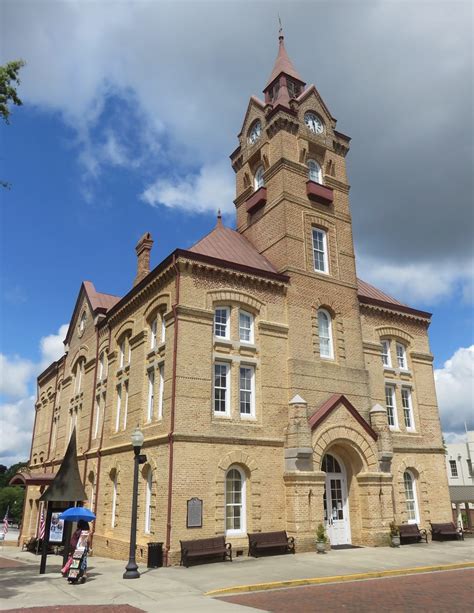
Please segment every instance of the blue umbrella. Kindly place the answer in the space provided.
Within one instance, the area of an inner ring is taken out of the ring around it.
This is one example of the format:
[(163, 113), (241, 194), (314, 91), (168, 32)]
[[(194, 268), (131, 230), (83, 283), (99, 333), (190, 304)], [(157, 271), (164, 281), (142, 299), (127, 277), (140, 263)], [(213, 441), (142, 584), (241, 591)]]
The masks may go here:
[(88, 509), (83, 507), (71, 507), (60, 514), (59, 518), (60, 520), (71, 521), (80, 521), (78, 520), (90, 521), (94, 520), (96, 517), (94, 513)]

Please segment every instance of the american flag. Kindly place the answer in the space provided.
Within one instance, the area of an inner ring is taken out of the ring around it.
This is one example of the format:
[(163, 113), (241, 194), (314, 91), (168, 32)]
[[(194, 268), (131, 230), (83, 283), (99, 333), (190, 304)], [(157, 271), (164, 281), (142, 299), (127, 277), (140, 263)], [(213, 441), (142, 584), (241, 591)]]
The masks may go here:
[(44, 539), (45, 533), (45, 523), (44, 510), (42, 509), (41, 511), (39, 527), (39, 539)]
[(3, 521), (3, 534), (6, 535), (9, 529), (8, 515), (9, 507), (8, 507), (5, 514)]

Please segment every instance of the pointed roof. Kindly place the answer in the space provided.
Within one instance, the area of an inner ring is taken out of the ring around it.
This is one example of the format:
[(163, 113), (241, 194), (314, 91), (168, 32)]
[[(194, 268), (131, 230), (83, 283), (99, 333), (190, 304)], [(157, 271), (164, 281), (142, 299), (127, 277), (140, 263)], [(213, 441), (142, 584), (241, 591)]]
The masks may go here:
[(431, 319), (431, 313), (416, 309), (405, 304), (399, 301), (393, 297), (370, 284), (360, 279), (357, 279), (357, 291), (359, 302), (372, 305), (379, 306), (396, 311), (410, 314), (427, 319)]
[(82, 501), (87, 500), (87, 498), (78, 467), (76, 437), (76, 429), (74, 428), (63, 460), (57, 473), (48, 488), (39, 499), (43, 501), (59, 502), (60, 501), (67, 502)]
[(354, 418), (376, 442), (378, 435), (370, 425), (360, 414), (348, 399), (342, 394), (335, 393), (327, 400), (309, 417), (308, 421), (309, 425), (312, 430), (318, 426), (340, 405), (344, 406)]
[(279, 47), (278, 52), (272, 72), (268, 81), (265, 87), (265, 90), (282, 72), (302, 83), (305, 83), (295, 68), (287, 53), (285, 46), (283, 33), (280, 30), (279, 41)]
[(252, 268), (274, 273), (278, 272), (268, 259), (259, 253), (251, 243), (243, 236), (236, 231), (224, 225), (219, 214), (215, 228), (209, 233), (191, 247), (189, 251), (195, 253), (230, 262)]

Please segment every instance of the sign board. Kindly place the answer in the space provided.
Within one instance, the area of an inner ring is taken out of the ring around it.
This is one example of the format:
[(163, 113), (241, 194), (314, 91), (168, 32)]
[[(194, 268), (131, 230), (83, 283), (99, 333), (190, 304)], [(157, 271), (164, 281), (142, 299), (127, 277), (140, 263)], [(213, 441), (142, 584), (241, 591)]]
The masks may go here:
[(50, 529), (49, 538), (49, 543), (62, 543), (63, 539), (64, 524), (64, 520), (59, 519), (61, 511), (57, 512), (52, 513)]
[(198, 498), (192, 498), (187, 501), (187, 528), (198, 528), (202, 527), (202, 511), (203, 501)]

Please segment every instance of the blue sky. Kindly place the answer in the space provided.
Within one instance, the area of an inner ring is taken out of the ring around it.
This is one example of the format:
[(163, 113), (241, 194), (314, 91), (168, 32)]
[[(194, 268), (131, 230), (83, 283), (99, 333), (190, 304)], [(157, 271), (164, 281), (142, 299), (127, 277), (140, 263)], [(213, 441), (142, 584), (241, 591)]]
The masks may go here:
[(5, 463), (27, 453), (36, 373), (61, 352), (62, 325), (68, 323), (82, 279), (92, 280), (99, 291), (122, 295), (130, 288), (135, 272), (135, 244), (144, 231), (151, 231), (155, 241), (152, 256), (154, 266), (176, 247), (188, 247), (214, 225), (216, 210), (222, 207), (226, 223), (233, 225), (233, 177), (228, 156), (235, 147), (249, 96), (261, 93), (277, 52), (277, 12), (282, 15), (290, 57), (308, 83), (314, 83), (337, 120), (339, 129), (353, 138), (348, 164), (359, 275), (411, 305), (434, 313), (430, 334), (444, 428), (454, 441), (473, 412), (473, 333), (472, 80), (471, 3), (458, 1), (454, 11), (438, 2), (232, 2), (62, 2), (6, 0), (1, 4), (0, 63), (21, 57), (27, 61), (19, 91), (25, 106), (13, 110), (10, 126), (1, 125), (0, 169), (13, 188), (0, 192), (0, 316), (0, 424), (9, 442), (0, 458)]

